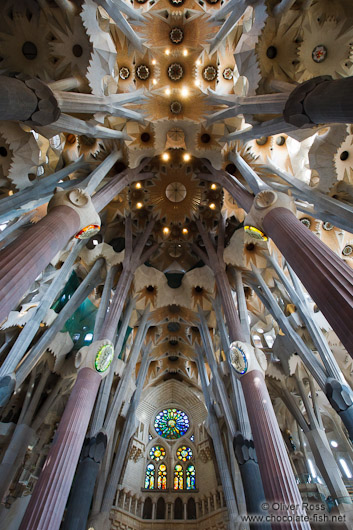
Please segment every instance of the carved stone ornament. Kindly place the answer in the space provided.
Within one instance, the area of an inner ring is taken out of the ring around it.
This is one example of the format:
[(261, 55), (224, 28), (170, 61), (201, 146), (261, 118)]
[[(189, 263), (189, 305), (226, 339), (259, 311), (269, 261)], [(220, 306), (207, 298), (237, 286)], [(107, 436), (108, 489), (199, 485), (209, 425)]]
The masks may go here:
[(114, 356), (114, 345), (108, 339), (102, 339), (91, 343), (91, 344), (80, 349), (77, 354), (75, 360), (75, 365), (77, 369), (81, 369), (87, 367), (99, 372), (104, 377), (109, 372), (109, 368)]
[(67, 206), (75, 210), (80, 219), (80, 227), (78, 234), (75, 236), (81, 239), (86, 239), (91, 237), (100, 230), (101, 221), (99, 216), (94, 207), (90, 196), (82, 190), (77, 188), (72, 190), (67, 191), (57, 187), (53, 196), (48, 205), (48, 211), (59, 206)]
[(230, 344), (229, 351), (230, 361), (238, 377), (241, 377), (250, 371), (257, 370), (264, 373), (267, 367), (267, 361), (262, 351), (260, 349), (257, 353), (254, 347), (247, 343), (240, 341), (235, 341)]

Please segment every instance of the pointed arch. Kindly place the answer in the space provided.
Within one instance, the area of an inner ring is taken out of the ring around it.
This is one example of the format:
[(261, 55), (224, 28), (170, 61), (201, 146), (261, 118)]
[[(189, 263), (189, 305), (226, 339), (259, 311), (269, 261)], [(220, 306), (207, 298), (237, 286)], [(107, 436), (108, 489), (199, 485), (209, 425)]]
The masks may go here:
[(196, 519), (196, 506), (195, 501), (192, 497), (188, 499), (187, 504), (187, 518), (188, 520), (192, 520)]
[(182, 520), (183, 518), (183, 503), (180, 497), (179, 497), (175, 500), (174, 507), (174, 519), (178, 520)]
[(164, 498), (160, 497), (157, 502), (156, 511), (156, 519), (163, 520), (165, 519), (166, 515), (166, 507)]
[(149, 497), (147, 497), (144, 503), (143, 511), (143, 515), (142, 518), (145, 519), (152, 519), (152, 499)]

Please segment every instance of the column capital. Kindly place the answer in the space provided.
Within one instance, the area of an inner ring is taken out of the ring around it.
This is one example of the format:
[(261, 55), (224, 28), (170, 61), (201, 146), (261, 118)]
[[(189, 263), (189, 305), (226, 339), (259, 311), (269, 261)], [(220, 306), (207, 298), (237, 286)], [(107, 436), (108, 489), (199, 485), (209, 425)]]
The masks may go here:
[(79, 230), (75, 237), (79, 239), (87, 239), (99, 232), (101, 223), (100, 218), (93, 204), (90, 196), (81, 189), (77, 188), (69, 190), (65, 190), (59, 187), (56, 187), (54, 194), (48, 205), (48, 212), (54, 208), (60, 206), (66, 206), (74, 210), (78, 214), (80, 222), (79, 226)]
[(252, 371), (260, 371), (264, 375), (267, 368), (267, 360), (264, 353), (259, 349), (245, 342), (239, 341), (235, 341), (230, 344), (229, 350), (230, 360), (238, 378), (240, 378), (244, 375)]
[(283, 116), (285, 121), (299, 128), (316, 124), (307, 113), (305, 107), (305, 100), (310, 93), (319, 85), (328, 81), (332, 81), (332, 77), (325, 75), (323, 76), (319, 76), (302, 83), (291, 92), (289, 96), (283, 112)]
[(110, 340), (102, 339), (91, 343), (91, 344), (80, 349), (77, 354), (75, 360), (75, 365), (77, 369), (89, 368), (100, 374), (103, 379), (108, 374), (110, 365), (114, 357), (114, 345)]
[(237, 459), (239, 465), (243, 464), (250, 460), (251, 460), (257, 463), (256, 451), (255, 448), (254, 443), (252, 439), (247, 439), (239, 432), (234, 438), (233, 443), (235, 455)]
[(244, 230), (255, 239), (259, 239), (265, 241), (268, 239), (264, 231), (263, 224), (264, 219), (267, 214), (274, 209), (279, 208), (284, 208), (291, 211), (292, 213), (296, 214), (296, 209), (294, 199), (286, 194), (268, 189), (266, 189), (259, 192), (255, 197), (251, 208), (244, 220)]
[(29, 125), (36, 125), (43, 126), (51, 124), (59, 119), (61, 112), (56, 98), (52, 90), (43, 82), (39, 79), (33, 78), (24, 81), (25, 85), (33, 92), (37, 100), (37, 106), (30, 118), (25, 123)]
[(326, 384), (325, 391), (330, 403), (336, 412), (340, 413), (346, 410), (353, 405), (353, 395), (352, 391), (348, 386), (343, 384), (339, 380), (332, 378), (328, 378)]

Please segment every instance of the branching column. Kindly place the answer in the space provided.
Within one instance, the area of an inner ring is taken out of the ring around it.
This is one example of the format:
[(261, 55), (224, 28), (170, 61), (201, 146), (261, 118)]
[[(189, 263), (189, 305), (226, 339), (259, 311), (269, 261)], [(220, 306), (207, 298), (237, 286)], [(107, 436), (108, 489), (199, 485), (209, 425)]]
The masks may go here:
[(347, 265), (296, 218), (294, 205), (291, 199), (283, 194), (269, 190), (258, 193), (252, 207), (246, 219), (246, 224), (251, 225), (264, 230), (267, 236), (271, 237), (278, 248), (286, 259), (324, 315), (352, 357), (353, 355), (353, 329), (352, 325), (353, 315), (353, 270)]

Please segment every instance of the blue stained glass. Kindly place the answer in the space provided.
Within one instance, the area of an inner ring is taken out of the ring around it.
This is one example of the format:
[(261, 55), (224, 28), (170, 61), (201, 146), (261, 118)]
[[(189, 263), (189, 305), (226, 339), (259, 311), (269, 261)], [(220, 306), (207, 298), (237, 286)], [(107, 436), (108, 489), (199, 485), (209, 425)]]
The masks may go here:
[(189, 465), (186, 469), (186, 489), (190, 490), (191, 489), (195, 489), (196, 487), (196, 474), (194, 465)]
[(148, 464), (146, 469), (145, 478), (145, 489), (154, 489), (155, 481), (155, 469), (153, 465), (154, 464)]
[(186, 413), (180, 410), (174, 409), (164, 409), (155, 417), (154, 427), (157, 433), (164, 438), (169, 439), (175, 439), (179, 438), (185, 434), (188, 430), (190, 426), (189, 419)]

